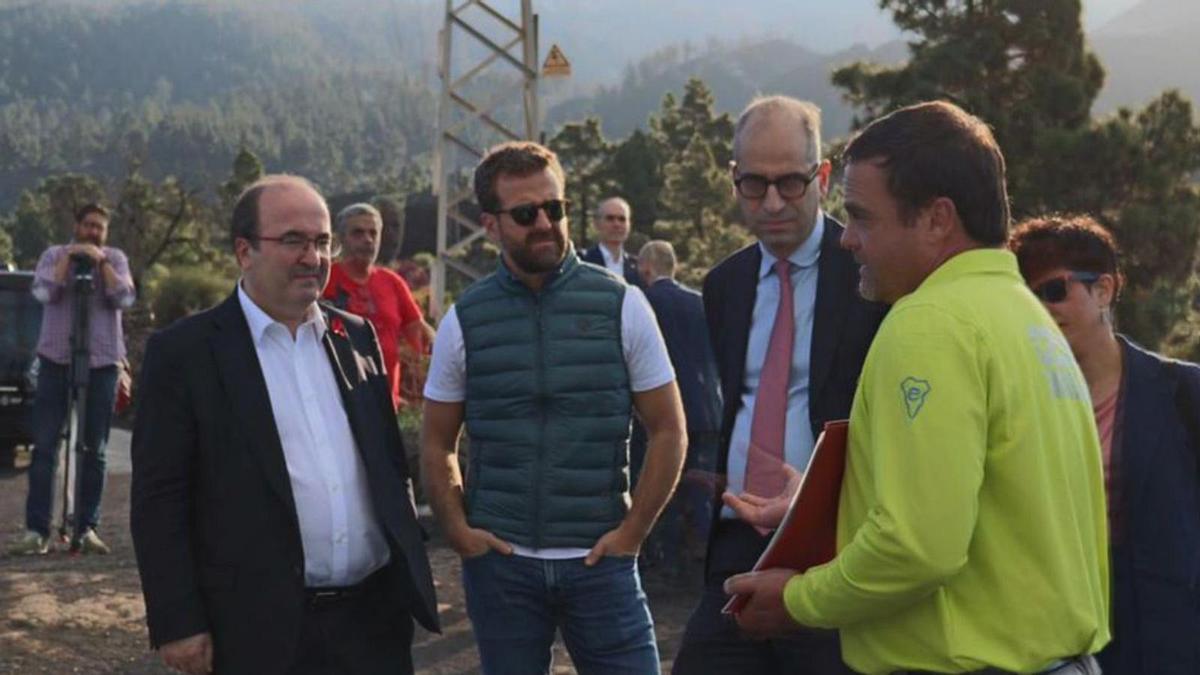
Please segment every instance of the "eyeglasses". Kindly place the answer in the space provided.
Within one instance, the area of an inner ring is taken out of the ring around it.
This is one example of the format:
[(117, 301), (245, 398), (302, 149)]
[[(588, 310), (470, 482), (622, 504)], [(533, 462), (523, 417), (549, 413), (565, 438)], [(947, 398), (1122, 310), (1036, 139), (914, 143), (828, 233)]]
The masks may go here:
[(1044, 302), (1052, 304), (1062, 303), (1066, 298), (1068, 293), (1068, 283), (1074, 280), (1086, 285), (1094, 283), (1102, 276), (1096, 273), (1075, 271), (1063, 276), (1051, 279), (1030, 289), (1034, 295)]
[(519, 204), (508, 209), (493, 211), (494, 216), (506, 213), (519, 225), (526, 227), (531, 226), (535, 223), (539, 209), (544, 211), (550, 223), (556, 223), (562, 220), (570, 204), (569, 200), (561, 199), (553, 199), (538, 203)]
[(810, 173), (790, 173), (771, 179), (761, 175), (749, 173), (740, 174), (734, 178), (734, 183), (738, 192), (743, 198), (755, 200), (763, 199), (766, 195), (770, 186), (774, 185), (781, 198), (787, 200), (801, 199), (806, 193), (809, 186), (819, 174), (820, 164), (817, 164)]
[(318, 255), (325, 257), (334, 257), (341, 253), (341, 245), (335, 242), (330, 234), (322, 234), (311, 237), (295, 232), (289, 232), (277, 237), (255, 236), (254, 239), (258, 241), (267, 241), (277, 243), (288, 251), (297, 255), (302, 255), (307, 249), (311, 243)]

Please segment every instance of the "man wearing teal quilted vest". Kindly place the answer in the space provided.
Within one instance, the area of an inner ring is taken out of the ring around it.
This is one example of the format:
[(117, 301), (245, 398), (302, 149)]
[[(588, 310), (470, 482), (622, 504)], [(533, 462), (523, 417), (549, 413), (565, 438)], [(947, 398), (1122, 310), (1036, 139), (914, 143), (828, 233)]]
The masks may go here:
[[(440, 323), (426, 387), (422, 441), (424, 487), (447, 538), (462, 558), (467, 610), (475, 632), (484, 673), (549, 673), (555, 631), (559, 629), (579, 673), (659, 673), (659, 661), (653, 626), (636, 567), (637, 552), (677, 483), (686, 442), (684, 417), (675, 378), (657, 323), (643, 293), (602, 267), (579, 261), (568, 241), (563, 171), (554, 153), (536, 143), (516, 142), (494, 147), (475, 170), (474, 185), (486, 234), (503, 252), (496, 271), (467, 288)], [(650, 441), (637, 489), (630, 491), (628, 440), (633, 412), (643, 421)], [(470, 442), (465, 480), (460, 470), (456, 441), (464, 424)]]

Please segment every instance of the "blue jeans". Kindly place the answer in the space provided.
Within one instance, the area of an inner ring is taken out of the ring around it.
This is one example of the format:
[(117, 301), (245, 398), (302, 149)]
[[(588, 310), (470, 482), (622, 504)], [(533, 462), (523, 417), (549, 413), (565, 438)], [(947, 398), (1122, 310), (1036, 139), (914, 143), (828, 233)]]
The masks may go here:
[(468, 615), (472, 622), (481, 658), (482, 670), (486, 675), (548, 673), (556, 627), (560, 630), (577, 671), (582, 675), (594, 673), (615, 674), (659, 674), (659, 657), (650, 614), (633, 557), (606, 557), (589, 569), (581, 559), (545, 560), (491, 552), (463, 561), (463, 577)]
[[(69, 367), (39, 357), (39, 372), (33, 410), (34, 447), (28, 472), (29, 486), (26, 508), (26, 528), (47, 537), (50, 532), (60, 438), (68, 412)], [(84, 424), (81, 433), (88, 451), (80, 457), (76, 476), (75, 535), (98, 525), (101, 497), (105, 480), (106, 459), (105, 455), (114, 405), (118, 372), (117, 365), (90, 369)]]

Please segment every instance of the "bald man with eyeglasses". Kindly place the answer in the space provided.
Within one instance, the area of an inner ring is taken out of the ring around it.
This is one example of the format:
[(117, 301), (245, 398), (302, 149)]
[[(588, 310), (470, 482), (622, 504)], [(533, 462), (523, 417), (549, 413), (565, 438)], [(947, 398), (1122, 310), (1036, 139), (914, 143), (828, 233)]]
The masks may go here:
[(318, 302), (337, 248), (324, 199), (310, 182), (297, 176), (272, 175), (253, 183), (238, 199), (231, 218), (231, 237), (241, 278), (228, 300), (155, 333), (147, 343), (139, 388), (141, 395), (132, 441), (131, 530), (145, 599), (150, 640), (168, 667), (190, 674), (412, 673), (413, 619), (432, 631), (439, 630), (434, 591), (387, 376), (375, 330), (366, 320)]
[(848, 417), (859, 372), (885, 308), (859, 298), (857, 263), (838, 243), (843, 227), (820, 209), (830, 178), (830, 164), (821, 156), (820, 111), (814, 105), (788, 97), (774, 96), (751, 101), (736, 123), (730, 179), (745, 225), (759, 241), (727, 257), (710, 271), (703, 284), (703, 301), (723, 397), (715, 491), (703, 595), (687, 626), (673, 672), (685, 675), (759, 673), (820, 674), (845, 672), (835, 631), (805, 630), (772, 640), (751, 640), (720, 610), (728, 598), (722, 587), (727, 577), (750, 570), (772, 534), (745, 521), (745, 505), (734, 496), (746, 492), (765, 497), (780, 493), (790, 472), (803, 471), (824, 422)]

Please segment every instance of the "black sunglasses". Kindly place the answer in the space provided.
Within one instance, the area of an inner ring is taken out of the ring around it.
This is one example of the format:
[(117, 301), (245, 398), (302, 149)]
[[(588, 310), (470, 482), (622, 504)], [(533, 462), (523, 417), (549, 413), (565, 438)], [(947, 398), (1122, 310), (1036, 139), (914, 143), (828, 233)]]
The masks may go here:
[(1100, 274), (1088, 272), (1070, 272), (1069, 274), (1049, 280), (1031, 289), (1034, 295), (1044, 302), (1054, 304), (1062, 302), (1066, 299), (1068, 291), (1068, 282), (1077, 281), (1086, 285), (1092, 284), (1100, 278)]
[(557, 223), (563, 219), (570, 204), (569, 200), (561, 199), (553, 199), (538, 203), (519, 204), (508, 209), (493, 211), (493, 215), (509, 214), (513, 221), (522, 226), (528, 227), (534, 225), (539, 210), (544, 211), (550, 223)]
[(765, 197), (771, 185), (775, 185), (780, 197), (786, 200), (793, 200), (802, 198), (806, 193), (809, 186), (819, 174), (820, 164), (818, 163), (810, 173), (789, 173), (772, 179), (761, 175), (750, 173), (739, 174), (734, 179), (734, 184), (738, 192), (743, 198), (757, 200)]

